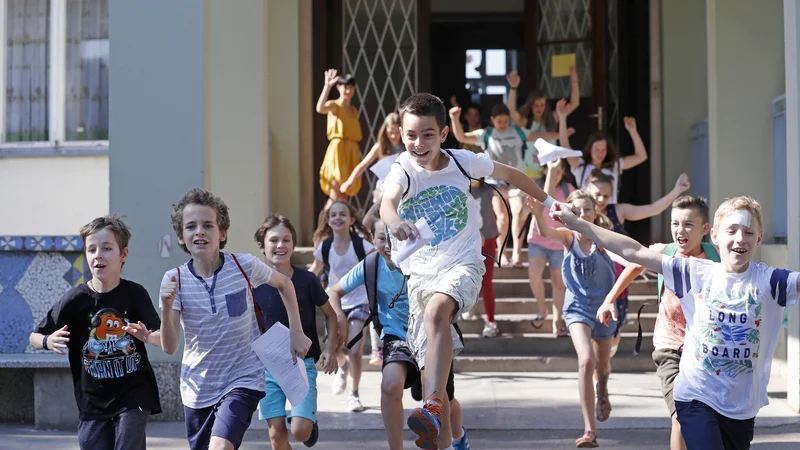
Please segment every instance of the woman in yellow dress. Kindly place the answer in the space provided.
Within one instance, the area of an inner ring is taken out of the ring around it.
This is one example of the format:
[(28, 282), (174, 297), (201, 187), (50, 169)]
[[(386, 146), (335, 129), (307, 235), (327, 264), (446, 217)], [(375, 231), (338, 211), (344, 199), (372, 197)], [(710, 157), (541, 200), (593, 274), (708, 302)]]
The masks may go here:
[[(327, 136), (330, 141), (320, 170), (320, 185), (323, 191), (329, 198), (326, 207), (336, 200), (342, 200), (347, 201), (348, 197), (356, 196), (362, 186), (360, 178), (356, 179), (344, 193), (340, 192), (340, 186), (347, 181), (353, 171), (362, 159), (358, 143), (362, 140), (362, 134), (358, 116), (358, 110), (351, 103), (356, 87), (355, 79), (352, 75), (338, 76), (336, 69), (330, 69), (325, 72), (325, 85), (316, 105), (316, 112), (327, 115)], [(339, 93), (339, 98), (335, 100), (328, 100), (329, 93), (335, 85)]]

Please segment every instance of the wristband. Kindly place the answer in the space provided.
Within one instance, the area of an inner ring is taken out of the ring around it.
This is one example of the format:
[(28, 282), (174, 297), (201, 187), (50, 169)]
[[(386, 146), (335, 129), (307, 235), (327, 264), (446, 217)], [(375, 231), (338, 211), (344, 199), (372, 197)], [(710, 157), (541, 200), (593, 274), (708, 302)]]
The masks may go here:
[(517, 90), (517, 87), (509, 87), (509, 90)]
[(50, 335), (44, 335), (42, 343), (42, 348), (45, 350), (49, 350), (47, 343), (48, 340)]
[(552, 207), (552, 206), (556, 201), (554, 198), (548, 195), (546, 199), (543, 202), (544, 206), (548, 208), (548, 209)]

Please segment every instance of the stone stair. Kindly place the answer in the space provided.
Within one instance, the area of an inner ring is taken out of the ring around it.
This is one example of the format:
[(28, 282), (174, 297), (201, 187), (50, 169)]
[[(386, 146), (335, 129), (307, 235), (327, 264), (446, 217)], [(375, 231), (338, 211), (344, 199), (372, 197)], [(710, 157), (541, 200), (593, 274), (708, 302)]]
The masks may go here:
[[(495, 338), (482, 338), (484, 308), (481, 300), (473, 310), (478, 318), (470, 320), (458, 320), (465, 340), (465, 348), (455, 361), (455, 370), (465, 372), (520, 372), (533, 371), (550, 372), (573, 371), (577, 369), (577, 357), (569, 337), (555, 338), (552, 332), (552, 319), (548, 316), (541, 328), (536, 330), (530, 322), (538, 308), (530, 290), (526, 264), (524, 268), (495, 268), (494, 284), (496, 297), (495, 319), (501, 334)], [(612, 370), (620, 372), (641, 372), (655, 370), (650, 356), (653, 350), (652, 337), (657, 311), (656, 298), (657, 282), (655, 278), (638, 278), (629, 289), (629, 311), (627, 320), (622, 329), (622, 339), (616, 355), (612, 360)], [(312, 248), (296, 248), (293, 261), (296, 265), (307, 266), (313, 261)], [(634, 348), (638, 329), (636, 314), (640, 306), (645, 305), (641, 317), (643, 339), (640, 354), (634, 356)], [(545, 287), (549, 311), (552, 303), (549, 271), (545, 270)], [(367, 364), (370, 343), (366, 340), (364, 370), (380, 370)], [(324, 316), (319, 312), (317, 321), (322, 337), (324, 334)], [(527, 252), (522, 256), (527, 259)]]

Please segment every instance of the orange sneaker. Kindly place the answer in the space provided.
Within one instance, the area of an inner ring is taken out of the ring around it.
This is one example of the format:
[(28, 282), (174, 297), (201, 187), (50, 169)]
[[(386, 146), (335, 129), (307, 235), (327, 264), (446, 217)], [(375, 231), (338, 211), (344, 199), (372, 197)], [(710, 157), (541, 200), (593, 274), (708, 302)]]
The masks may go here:
[(442, 407), (442, 399), (435, 397), (431, 393), (422, 408), (416, 408), (409, 417), (407, 423), (409, 427), (418, 437), (415, 442), (418, 447), (423, 449), (430, 450), (438, 449), (438, 438), (441, 425)]

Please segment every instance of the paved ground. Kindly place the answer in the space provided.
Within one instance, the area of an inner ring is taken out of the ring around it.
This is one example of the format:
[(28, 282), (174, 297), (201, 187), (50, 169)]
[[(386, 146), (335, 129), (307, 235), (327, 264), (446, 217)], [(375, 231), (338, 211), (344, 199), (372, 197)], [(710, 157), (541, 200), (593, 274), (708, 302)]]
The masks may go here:
[[(473, 449), (574, 449), (574, 439), (581, 434), (582, 424), (576, 388), (576, 373), (520, 373), (482, 374), (456, 374), (456, 394), (464, 407), (464, 419)], [(660, 393), (658, 379), (653, 373), (643, 374), (614, 374), (611, 379), (610, 390), (613, 411), (610, 420), (600, 425), (598, 435), (602, 448), (626, 449), (667, 449), (669, 420)], [(364, 373), (360, 394), (367, 411), (357, 414), (346, 412), (346, 396), (334, 396), (330, 391), (331, 377), (322, 374), (319, 379), (319, 421), (322, 429), (320, 441), (315, 448), (325, 450), (386, 449), (379, 408), (379, 373)], [(800, 419), (785, 403), (785, 390), (777, 380), (770, 386), (771, 404), (760, 411), (753, 449), (800, 449)], [(0, 425), (0, 447), (4, 450), (28, 450), (39, 448), (78, 449), (75, 432), (35, 431), (30, 425)], [(151, 422), (148, 434), (148, 449), (187, 449), (182, 423)], [(254, 422), (242, 448), (247, 450), (269, 448), (264, 422)], [(408, 394), (403, 403), (408, 408), (416, 406)], [(409, 432), (406, 448), (416, 448)], [(305, 448), (299, 443), (293, 448)]]

